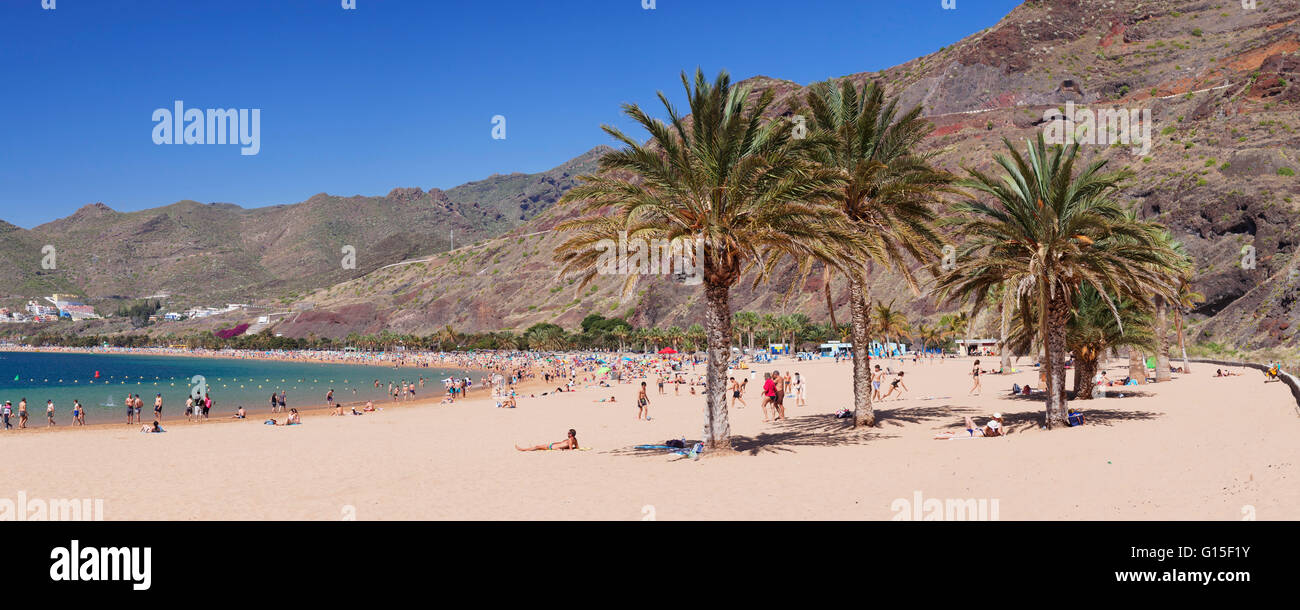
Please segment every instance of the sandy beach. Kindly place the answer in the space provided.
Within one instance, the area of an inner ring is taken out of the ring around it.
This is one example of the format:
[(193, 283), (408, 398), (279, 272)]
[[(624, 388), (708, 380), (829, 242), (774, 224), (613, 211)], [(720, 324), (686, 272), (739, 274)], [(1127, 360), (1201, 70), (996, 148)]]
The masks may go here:
[[(675, 438), (698, 439), (703, 420), (703, 397), (687, 393), (659, 395), (650, 380), (651, 422), (635, 420), (638, 382), (529, 399), (525, 388), (517, 409), (499, 409), (487, 394), (448, 406), (429, 401), (384, 406), (381, 412), (337, 418), (310, 412), (301, 427), (268, 426), (259, 419), (172, 427), (163, 435), (140, 434), (137, 426), (102, 426), (46, 433), (35, 430), (0, 432), (0, 442), (16, 463), (0, 476), (0, 497), (103, 499), (105, 520), (377, 520), (410, 519), (615, 520), (890, 519), (900, 515), (899, 500), (996, 500), (1000, 520), (1148, 519), (1273, 520), (1300, 518), (1300, 486), (1295, 484), (1300, 456), (1300, 417), (1286, 387), (1245, 369), (1240, 377), (1216, 378), (1211, 365), (1193, 365), (1193, 374), (1137, 388), (1133, 394), (1071, 403), (1090, 418), (1084, 427), (1047, 431), (1039, 429), (1042, 401), (1009, 397), (1011, 383), (1037, 384), (1037, 371), (1021, 360), (1018, 374), (984, 376), (984, 395), (968, 397), (970, 358), (926, 363), (903, 362), (910, 393), (877, 404), (882, 426), (859, 433), (831, 414), (851, 405), (850, 363), (777, 361), (755, 370), (797, 370), (808, 382), (808, 406), (797, 407), (787, 398), (788, 422), (763, 423), (757, 382), (748, 384), (747, 407), (730, 411), (736, 455), (696, 460), (632, 447)], [(1013, 433), (1003, 438), (935, 442), (934, 433), (961, 429), (965, 414), (981, 422), (993, 411), (1002, 411)], [(574, 427), (585, 451), (518, 452), (513, 447), (560, 441)], [(1107, 370), (1121, 378), (1127, 363), (1116, 358)], [(618, 402), (593, 402), (614, 395)]]

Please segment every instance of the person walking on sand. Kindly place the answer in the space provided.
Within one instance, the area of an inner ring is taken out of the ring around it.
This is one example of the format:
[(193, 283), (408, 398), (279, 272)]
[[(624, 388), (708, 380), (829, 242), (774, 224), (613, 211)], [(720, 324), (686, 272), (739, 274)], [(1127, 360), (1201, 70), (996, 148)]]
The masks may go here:
[(980, 364), (980, 360), (976, 359), (974, 362), (971, 374), (973, 378), (973, 385), (971, 389), (968, 393), (968, 395), (979, 395), (982, 391), (981, 375)]
[(769, 422), (768, 408), (773, 405), (773, 398), (775, 383), (770, 372), (765, 372), (762, 390), (762, 394), (763, 398), (761, 402), (761, 406), (763, 417), (763, 422)]
[(786, 419), (783, 402), (787, 389), (787, 384), (786, 380), (779, 371), (773, 371), (772, 376), (774, 384), (773, 407), (773, 421)]
[(805, 384), (797, 371), (794, 375), (794, 385), (796, 401), (796, 406), (806, 406), (805, 391)]
[[(890, 389), (882, 398), (882, 400), (889, 398), (898, 389), (901, 398), (903, 391), (910, 391), (910, 389), (903, 383), (904, 371), (899, 371), (896, 378), (891, 381)], [(900, 391), (899, 389), (900, 385), (902, 389)]]
[(650, 419), (648, 408), (649, 402), (647, 392), (647, 384), (643, 381), (640, 388), (637, 403), (638, 408), (637, 419), (640, 420), (644, 418), (648, 422)]
[(19, 429), (25, 429), (28, 418), (27, 402), (24, 396), (20, 401), (19, 406)]
[(872, 400), (880, 400), (882, 395), (881, 390), (885, 375), (878, 363), (874, 368), (871, 379), (872, 391)]
[(732, 392), (732, 400), (731, 407), (736, 408), (736, 402), (740, 402), (741, 406), (740, 408), (747, 406), (741, 395), (742, 393), (741, 386), (734, 377), (730, 377), (730, 388)]

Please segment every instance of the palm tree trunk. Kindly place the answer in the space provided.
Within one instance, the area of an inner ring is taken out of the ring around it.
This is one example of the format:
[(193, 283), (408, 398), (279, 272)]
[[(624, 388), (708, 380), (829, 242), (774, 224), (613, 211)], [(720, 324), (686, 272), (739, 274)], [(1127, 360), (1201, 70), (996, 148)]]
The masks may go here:
[(1129, 377), (1137, 381), (1138, 384), (1146, 384), (1146, 368), (1143, 355), (1139, 349), (1135, 346), (1129, 346)]
[(1041, 332), (1044, 339), (1047, 380), (1045, 414), (1045, 421), (1048, 428), (1058, 425), (1066, 425), (1065, 374), (1065, 360), (1066, 356), (1065, 331), (1069, 316), (1069, 303), (1061, 291), (1051, 296), (1047, 295), (1048, 288), (1040, 283), (1040, 308)]
[(1167, 307), (1164, 299), (1156, 296), (1156, 312), (1157, 316), (1156, 323), (1157, 346), (1156, 381), (1163, 382), (1171, 380), (1168, 352)]
[(1007, 342), (1009, 334), (1010, 322), (1010, 309), (1008, 306), (1011, 294), (1009, 289), (1004, 289), (1004, 293), (1000, 309), (1000, 317), (1001, 317), (999, 342), (1000, 360), (1000, 365), (1004, 375), (1009, 372), (1011, 364), (1011, 357), (1009, 348)]
[(1074, 388), (1076, 393), (1076, 399), (1084, 400), (1092, 398), (1093, 388), (1096, 386), (1091, 382), (1097, 371), (1098, 365), (1098, 359), (1097, 354), (1091, 352), (1085, 355), (1077, 355), (1076, 359)]
[(830, 285), (831, 279), (831, 268), (828, 264), (824, 269), (823, 278), (823, 290), (832, 329), (837, 326)]
[(727, 366), (730, 354), (731, 320), (732, 314), (729, 303), (729, 286), (716, 284), (706, 284), (705, 293), (707, 306), (706, 327), (708, 350), (706, 385), (706, 405), (705, 445), (712, 450), (730, 451), (730, 429), (726, 397)]
[(1183, 364), (1183, 374), (1190, 374), (1190, 368), (1185, 343), (1185, 339), (1182, 316), (1181, 312), (1175, 312), (1175, 318), (1177, 337), (1181, 352)]
[(871, 399), (871, 385), (870, 362), (868, 354), (869, 337), (868, 332), (869, 314), (866, 297), (866, 285), (853, 274), (849, 274), (853, 369), (854, 409), (854, 427), (870, 427), (875, 425), (875, 417)]

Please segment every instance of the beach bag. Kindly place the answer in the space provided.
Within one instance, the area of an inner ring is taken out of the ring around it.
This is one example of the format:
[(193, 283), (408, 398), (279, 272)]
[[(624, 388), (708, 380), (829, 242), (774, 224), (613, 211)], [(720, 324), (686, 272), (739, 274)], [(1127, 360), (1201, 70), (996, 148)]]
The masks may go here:
[(837, 411), (835, 415), (836, 419), (843, 419), (848, 418), (852, 416), (852, 412), (847, 409), (842, 409)]
[(686, 446), (684, 441), (679, 439), (672, 439), (665, 442), (664, 445), (668, 447), (679, 448), (685, 448)]

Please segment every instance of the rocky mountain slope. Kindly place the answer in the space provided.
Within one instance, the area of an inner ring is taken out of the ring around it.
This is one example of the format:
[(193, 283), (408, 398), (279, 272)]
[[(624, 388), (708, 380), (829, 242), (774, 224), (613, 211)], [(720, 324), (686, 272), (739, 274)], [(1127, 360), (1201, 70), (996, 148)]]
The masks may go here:
[[(1028, 0), (995, 25), (937, 52), (882, 71), (845, 76), (857, 83), (878, 78), (907, 104), (920, 104), (937, 129), (926, 144), (940, 166), (961, 174), (968, 167), (991, 170), (1003, 137), (1020, 144), (1052, 126), (1051, 119), (1070, 109), (1150, 111), (1149, 150), (1109, 142), (1087, 144), (1082, 153), (1136, 173), (1122, 193), (1146, 217), (1165, 222), (1196, 258), (1200, 274), (1196, 287), (1209, 298), (1192, 316), (1192, 339), (1254, 347), (1298, 344), (1300, 253), (1300, 177), (1300, 0), (1259, 1), (1256, 9), (1245, 9), (1235, 0)], [(240, 226), (225, 218), (253, 213), (182, 203), (126, 226), (149, 220), (178, 233), (151, 256), (224, 281), (232, 274), (208, 251), (228, 247), (227, 260), (248, 261), (230, 283), (255, 286), (328, 286), (293, 298), (297, 310), (273, 329), (288, 336), (344, 336), (353, 332), (431, 333), (449, 324), (459, 331), (523, 329), (536, 322), (553, 322), (572, 328), (589, 312), (622, 316), (639, 325), (687, 325), (704, 320), (699, 290), (662, 277), (649, 277), (630, 295), (621, 294), (621, 278), (602, 278), (580, 294), (557, 278), (551, 252), (561, 238), (549, 230), (573, 211), (548, 206), (580, 172), (592, 168), (597, 150), (569, 164), (551, 183), (537, 177), (497, 177), (495, 186), (476, 183), (443, 194), (397, 191), (384, 198), (312, 198), (290, 222), (281, 216)], [(311, 210), (349, 211), (361, 221), (387, 227), (423, 227), (429, 215), (408, 223), (417, 208), (444, 222), (474, 224), (463, 202), (480, 197), (495, 201), (490, 219), (477, 224), (478, 243), (438, 254), (445, 226), (414, 241), (377, 229), (358, 245), (358, 269), (348, 275), (337, 271), (338, 230)], [(765, 289), (736, 288), (732, 307), (770, 312), (801, 311), (820, 321), (827, 317), (819, 275), (796, 287), (787, 268)], [(872, 297), (902, 307), (917, 321), (957, 307), (912, 294), (895, 278), (881, 272), (872, 280)], [(104, 292), (125, 279), (96, 279), (104, 273), (119, 276), (151, 271), (147, 265), (119, 260), (107, 269), (87, 265), (73, 278)], [(754, 77), (747, 83), (778, 92), (772, 116), (792, 116), (805, 86), (769, 77)], [(289, 224), (302, 229), (292, 235), (267, 234), (250, 246), (230, 247), (236, 231)], [(186, 253), (178, 244), (198, 237), (180, 230), (197, 222), (232, 223), (231, 234), (209, 229), (202, 247)], [(847, 291), (842, 281), (832, 285), (839, 320), (847, 318)], [(131, 233), (124, 229), (108, 238), (108, 258)], [(979, 316), (972, 333), (995, 333), (993, 319)], [(409, 263), (380, 268), (378, 261), (419, 252)], [(1241, 265), (1245, 246), (1254, 248), (1254, 267)]]
[[(0, 273), (9, 298), (28, 297), (58, 291), (82, 294), (93, 302), (116, 297), (128, 299), (169, 292), (176, 303), (209, 305), (236, 302), (290, 301), (303, 292), (358, 276), (408, 257), (450, 247), (453, 231), (458, 242), (498, 235), (530, 220), (573, 185), (575, 176), (593, 170), (600, 147), (543, 173), (499, 175), (444, 191), (400, 187), (381, 197), (316, 195), (301, 203), (247, 209), (231, 204), (188, 201), (134, 212), (118, 212), (101, 203), (86, 205), (70, 216), (26, 230), (10, 225), (1, 226)], [(42, 246), (55, 247), (57, 267), (53, 271), (41, 269)], [(344, 246), (355, 248), (355, 268), (344, 268)]]
[[(848, 75), (853, 81), (882, 80), (908, 104), (921, 104), (937, 128), (927, 144), (941, 166), (960, 174), (966, 166), (989, 170), (1004, 137), (1020, 143), (1050, 126), (1046, 119), (1065, 112), (1068, 101), (1090, 110), (1151, 111), (1150, 148), (1145, 155), (1129, 145), (1084, 144), (1084, 156), (1103, 159), (1137, 174), (1121, 196), (1131, 200), (1144, 216), (1167, 224), (1198, 261), (1200, 276), (1196, 287), (1209, 298), (1193, 315), (1193, 337), (1256, 347), (1296, 343), (1298, 279), (1289, 271), (1298, 267), (1300, 172), (1300, 1), (1268, 2), (1248, 11), (1235, 2), (1102, 0), (1029, 1), (994, 26), (930, 55), (881, 72)], [(545, 320), (572, 328), (586, 313), (618, 314), (638, 324), (685, 325), (703, 320), (698, 290), (663, 278), (650, 278), (630, 298), (622, 298), (618, 278), (603, 278), (580, 295), (558, 281), (551, 253), (560, 238), (549, 231), (568, 211), (552, 210), (501, 238), (416, 263), (382, 270), (305, 296), (314, 308), (279, 326), (278, 333), (344, 336), (350, 332), (431, 332), (449, 323), (459, 331), (517, 329)], [(778, 274), (772, 290), (737, 289), (734, 308), (804, 312), (818, 320), (827, 319), (819, 276), (790, 291), (791, 273)], [(895, 302), (918, 319), (955, 307), (915, 297), (889, 274), (878, 274), (872, 286), (872, 298)], [(758, 76), (748, 83), (778, 91), (774, 114), (789, 116), (805, 88), (793, 82)], [(833, 286), (841, 321), (847, 314), (845, 286)], [(1242, 268), (1243, 247), (1254, 247), (1255, 268)], [(975, 332), (994, 332), (988, 315), (978, 319)]]

